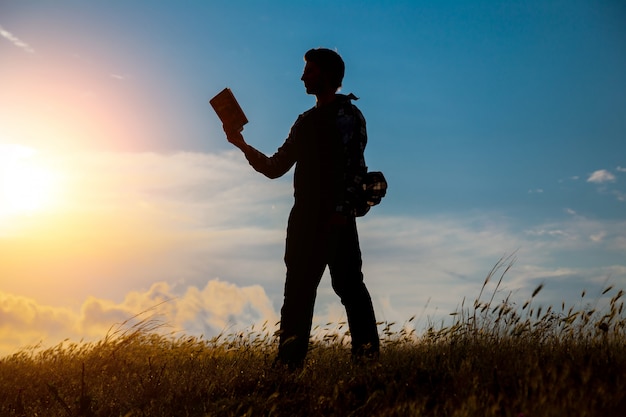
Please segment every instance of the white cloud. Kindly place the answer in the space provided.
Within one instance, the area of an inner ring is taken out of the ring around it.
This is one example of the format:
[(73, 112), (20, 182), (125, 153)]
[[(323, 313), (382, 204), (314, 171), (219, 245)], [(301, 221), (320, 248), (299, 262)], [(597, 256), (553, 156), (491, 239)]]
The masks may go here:
[(33, 48), (25, 42), (21, 40), (10, 32), (6, 30), (0, 26), (0, 36), (1, 36), (11, 42), (15, 46), (29, 53), (33, 53), (35, 52)]
[(603, 170), (598, 170), (593, 172), (589, 177), (586, 182), (598, 183), (613, 182), (617, 178), (613, 174), (606, 170), (602, 169)]
[[(562, 264), (568, 264), (572, 258), (579, 264), (597, 265), (602, 258), (602, 263), (612, 262), (616, 264), (623, 264), (623, 236), (626, 236), (626, 220), (605, 220), (591, 219), (576, 215), (559, 222), (541, 224), (527, 230), (526, 234), (528, 241), (524, 244), (532, 244), (535, 253), (543, 252), (548, 259), (559, 256), (563, 256)], [(626, 279), (623, 285), (626, 286)]]
[(598, 243), (602, 242), (607, 235), (607, 233), (603, 231), (598, 232), (589, 236), (590, 240), (595, 243)]
[[(21, 296), (4, 310), (14, 325), (0, 336), (7, 335), (5, 347), (36, 343), (43, 334), (50, 338), (102, 337), (111, 325), (162, 302), (158, 311), (174, 328), (188, 334), (208, 334), (225, 330), (239, 330), (264, 320), (277, 321), (284, 280), (283, 254), (285, 226), (292, 199), (290, 177), (272, 182), (255, 173), (237, 151), (217, 155), (186, 153), (164, 155), (147, 153), (139, 154), (89, 153), (63, 156), (57, 165), (67, 168), (68, 197), (66, 211), (79, 230), (48, 226), (43, 229), (47, 244), (13, 238), (0, 239), (0, 259), (4, 276), (20, 276), (21, 280), (4, 278), (3, 291)], [(463, 299), (476, 296), (488, 271), (501, 257), (514, 253), (518, 260), (505, 279), (507, 290), (525, 293), (545, 279), (551, 303), (559, 303), (572, 287), (605, 274), (607, 265), (612, 266), (612, 278), (626, 286), (626, 273), (622, 272), (626, 222), (589, 220), (568, 209), (569, 216), (558, 222), (519, 226), (517, 220), (490, 213), (467, 214), (462, 216), (384, 216), (378, 211), (358, 220), (365, 277), (379, 320), (402, 322), (414, 315), (423, 313), (423, 321), (439, 319), (456, 310)], [(320, 286), (315, 314), (317, 323), (345, 319), (345, 313), (326, 276)], [(584, 268), (568, 267), (574, 258), (576, 265), (590, 263)], [(18, 257), (6, 257), (9, 250), (17, 250)]]
[(231, 329), (248, 329), (254, 325), (259, 329), (265, 322), (270, 331), (278, 319), (270, 301), (262, 287), (255, 285), (242, 287), (223, 281), (211, 280), (202, 288), (188, 286), (183, 293), (178, 293), (166, 282), (155, 283), (145, 292), (130, 291), (120, 303), (94, 297), (90, 297), (84, 301), (79, 311), (39, 304), (35, 300), (0, 292), (0, 315), (3, 319), (0, 325), (0, 356), (12, 353), (17, 349), (42, 343), (42, 347), (50, 347), (66, 339), (91, 341), (102, 339), (111, 330), (127, 322), (128, 327), (144, 319), (154, 319), (164, 325), (160, 330), (165, 333), (181, 333), (198, 336), (214, 337)]
[[(288, 182), (273, 182), (254, 174), (241, 154), (208, 155), (183, 153), (169, 155), (147, 154), (82, 153), (62, 156), (49, 164), (63, 170), (63, 197), (57, 212), (10, 226), (13, 234), (0, 241), (0, 256), (4, 276), (24, 278), (9, 279), (3, 290), (36, 298), (52, 304), (61, 291), (54, 282), (72, 282), (72, 295), (82, 298), (92, 294), (104, 294), (108, 297), (128, 290), (128, 283), (146, 288), (153, 282), (164, 281), (200, 285), (210, 277), (237, 278), (239, 284), (263, 282), (282, 274), (282, 255), (285, 223), (288, 213), (291, 190)], [(20, 239), (20, 233), (37, 233), (28, 240)], [(240, 259), (254, 259), (255, 265)], [(277, 282), (274, 286), (279, 293), (281, 284)], [(17, 252), (17, 257), (3, 255)], [(39, 262), (26, 262), (27, 257)]]
[(112, 73), (111, 72), (110, 77), (116, 80), (123, 81), (127, 80), (129, 77), (126, 75), (114, 73)]
[(545, 236), (568, 239), (572, 237), (568, 233), (562, 230), (556, 229), (551, 229), (536, 228), (534, 229), (526, 230), (526, 234), (530, 236), (541, 237)]
[(617, 171), (622, 172), (626, 172), (626, 168), (619, 166), (616, 169)]
[(620, 251), (626, 253), (626, 236), (618, 236), (613, 243), (613, 249), (617, 251)]

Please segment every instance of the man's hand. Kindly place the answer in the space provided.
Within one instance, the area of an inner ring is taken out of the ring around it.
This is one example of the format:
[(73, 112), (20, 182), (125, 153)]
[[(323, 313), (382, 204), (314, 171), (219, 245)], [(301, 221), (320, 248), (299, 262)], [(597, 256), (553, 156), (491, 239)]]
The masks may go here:
[(240, 131), (229, 127), (223, 124), (223, 129), (226, 135), (228, 141), (237, 147), (243, 150), (246, 145), (247, 145)]

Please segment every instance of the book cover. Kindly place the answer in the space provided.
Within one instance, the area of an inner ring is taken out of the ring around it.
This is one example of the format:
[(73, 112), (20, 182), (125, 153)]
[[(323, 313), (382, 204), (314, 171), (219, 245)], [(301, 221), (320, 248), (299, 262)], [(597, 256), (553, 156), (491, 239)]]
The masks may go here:
[(222, 122), (226, 127), (242, 131), (245, 124), (248, 123), (248, 120), (232, 92), (229, 88), (223, 90), (210, 100), (210, 103), (216, 113)]

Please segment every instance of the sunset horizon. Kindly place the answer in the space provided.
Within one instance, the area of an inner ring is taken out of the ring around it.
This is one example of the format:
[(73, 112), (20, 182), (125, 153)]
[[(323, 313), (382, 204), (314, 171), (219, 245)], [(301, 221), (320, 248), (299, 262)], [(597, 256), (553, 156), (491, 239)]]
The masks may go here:
[[(404, 323), (413, 316), (417, 332), (448, 319), (465, 301), (475, 299), (489, 271), (503, 258), (513, 262), (494, 297), (523, 303), (540, 283), (545, 285), (535, 302), (545, 306), (584, 305), (606, 299), (602, 291), (609, 286), (626, 289), (626, 82), (626, 8), (619, 3), (571, 2), (490, 3), (358, 2), (312, 6), (279, 1), (265, 6), (240, 2), (191, 2), (185, 6), (144, 1), (128, 3), (9, 2), (0, 6), (0, 337), (0, 358), (30, 346), (50, 347), (65, 340), (103, 339), (111, 327), (143, 312), (155, 313), (176, 334), (213, 336), (278, 322), (283, 293), (285, 228), (293, 198), (292, 172), (273, 182), (260, 176), (228, 141), (208, 100), (228, 86), (250, 120), (243, 130), (249, 143), (270, 156), (282, 144), (297, 116), (316, 104), (301, 83), (304, 52), (319, 45), (336, 50), (347, 63), (341, 94), (354, 93), (367, 122), (368, 144), (365, 152), (368, 168), (384, 172), (390, 185), (386, 198), (358, 222), (365, 278), (379, 322)], [(326, 274), (319, 288), (315, 314), (316, 324), (345, 322), (345, 312)]]

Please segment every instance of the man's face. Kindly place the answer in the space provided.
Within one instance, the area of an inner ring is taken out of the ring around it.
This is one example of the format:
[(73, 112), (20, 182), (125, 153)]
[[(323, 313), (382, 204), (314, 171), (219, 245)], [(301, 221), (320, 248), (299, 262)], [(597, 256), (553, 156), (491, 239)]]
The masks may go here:
[(305, 88), (307, 93), (316, 95), (323, 91), (325, 86), (325, 79), (319, 66), (319, 65), (313, 62), (306, 62), (304, 70), (301, 79), (304, 83)]

